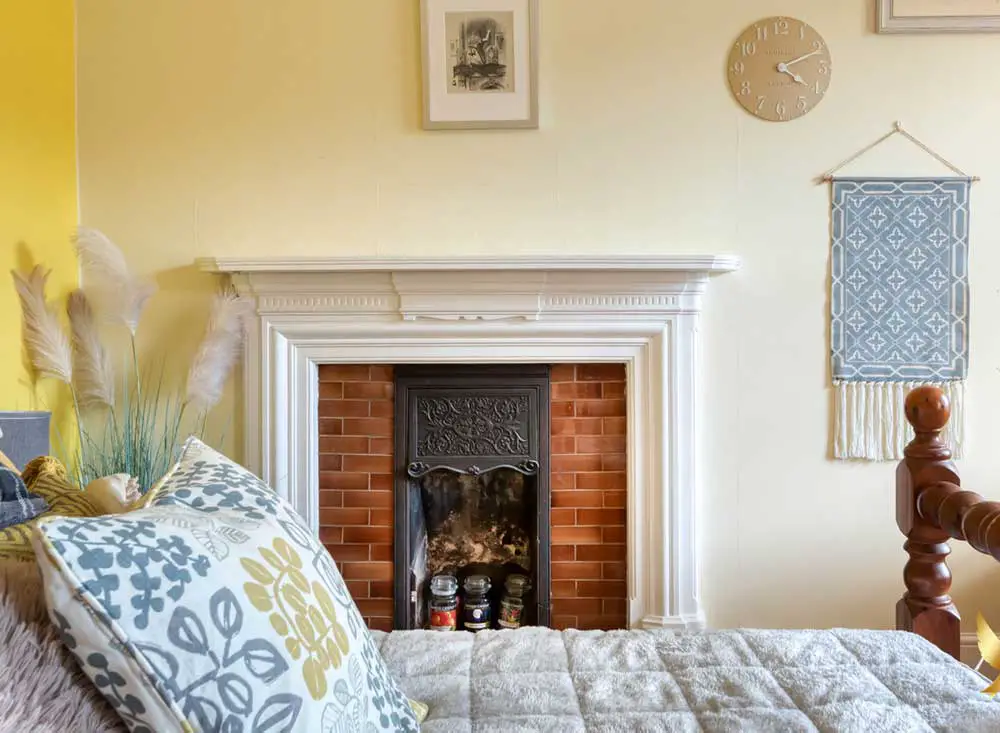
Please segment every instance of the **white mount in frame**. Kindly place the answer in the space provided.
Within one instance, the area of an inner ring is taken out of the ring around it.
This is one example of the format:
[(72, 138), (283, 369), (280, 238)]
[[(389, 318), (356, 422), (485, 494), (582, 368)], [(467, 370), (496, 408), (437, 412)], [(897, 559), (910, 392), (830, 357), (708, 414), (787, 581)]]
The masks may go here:
[(972, 12), (954, 14), (955, 3), (948, 0), (876, 0), (877, 6), (876, 28), (879, 33), (892, 34), (963, 33), (991, 33), (1000, 32), (1000, 9), (994, 0), (967, 0), (966, 4)]
[(623, 362), (627, 368), (627, 465), (629, 622), (632, 627), (702, 628), (706, 622), (699, 595), (699, 552), (697, 512), (703, 437), (699, 429), (702, 368), (699, 341), (702, 301), (711, 274), (736, 270), (740, 263), (734, 256), (545, 257), (465, 259), (221, 259), (202, 262), (203, 269), (232, 274), (240, 290), (256, 299), (259, 320), (248, 339), (245, 369), (246, 458), (248, 465), (291, 502), (315, 530), (319, 525), (318, 364)]

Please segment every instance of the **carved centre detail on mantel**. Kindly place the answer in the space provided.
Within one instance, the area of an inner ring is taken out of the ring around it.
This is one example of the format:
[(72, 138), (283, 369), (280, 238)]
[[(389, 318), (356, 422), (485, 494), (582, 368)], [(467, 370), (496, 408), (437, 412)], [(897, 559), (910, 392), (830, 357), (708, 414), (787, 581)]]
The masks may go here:
[[(313, 527), (319, 527), (318, 364), (540, 364), (613, 362), (627, 365), (628, 454), (627, 477), (628, 619), (632, 627), (702, 628), (706, 620), (699, 593), (697, 520), (700, 462), (712, 450), (699, 431), (701, 382), (700, 313), (711, 276), (739, 269), (739, 258), (727, 255), (615, 255), (598, 257), (538, 256), (503, 258), (218, 258), (198, 261), (202, 270), (230, 275), (240, 291), (255, 299), (258, 320), (248, 337), (244, 376), (245, 462), (287, 498)], [(461, 426), (442, 419), (437, 429), (451, 447), (460, 447), (463, 431), (482, 435), (483, 425)], [(509, 440), (511, 456), (518, 454), (516, 420), (503, 413), (492, 422), (498, 439)]]

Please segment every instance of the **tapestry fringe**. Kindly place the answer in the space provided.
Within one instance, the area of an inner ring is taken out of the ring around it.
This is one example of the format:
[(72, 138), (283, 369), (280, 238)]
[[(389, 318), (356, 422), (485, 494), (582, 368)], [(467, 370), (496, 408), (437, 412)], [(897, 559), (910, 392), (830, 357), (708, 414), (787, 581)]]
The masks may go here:
[(929, 384), (941, 388), (951, 403), (951, 417), (943, 436), (945, 443), (950, 447), (955, 458), (962, 458), (965, 450), (965, 382), (961, 380), (942, 382), (834, 382), (836, 393), (834, 455), (836, 459), (865, 459), (875, 461), (902, 460), (905, 446), (913, 438), (912, 429), (905, 419), (904, 406), (905, 396), (914, 388)]

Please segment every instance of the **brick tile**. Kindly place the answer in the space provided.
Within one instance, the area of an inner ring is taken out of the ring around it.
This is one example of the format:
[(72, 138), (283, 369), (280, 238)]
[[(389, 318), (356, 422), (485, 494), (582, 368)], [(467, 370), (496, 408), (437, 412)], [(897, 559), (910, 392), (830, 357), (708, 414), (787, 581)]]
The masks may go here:
[(356, 600), (363, 598), (367, 598), (371, 597), (370, 590), (370, 585), (369, 581), (359, 580), (346, 580), (345, 583), (352, 597)]
[(344, 435), (358, 435), (370, 437), (391, 437), (392, 433), (392, 420), (381, 418), (348, 418), (344, 420)]
[(624, 417), (626, 414), (626, 405), (624, 399), (618, 400), (614, 399), (608, 400), (580, 400), (575, 403), (575, 407), (576, 415), (580, 417)]
[(615, 544), (624, 544), (626, 541), (626, 529), (623, 525), (622, 527), (605, 527), (603, 530), (603, 542)]
[(602, 399), (602, 389), (600, 383), (586, 382), (567, 382), (565, 383), (557, 383), (551, 385), (551, 400)]
[(603, 431), (605, 435), (626, 435), (627, 425), (627, 417), (605, 417), (603, 420)]
[(343, 420), (339, 418), (326, 418), (324, 417), (319, 420), (319, 432), (320, 436), (338, 436), (343, 434)]
[(627, 612), (627, 601), (623, 598), (606, 598), (603, 602), (603, 612), (605, 616), (620, 617), (623, 623), (624, 623)]
[(369, 438), (360, 436), (320, 436), (320, 451), (324, 453), (347, 454), (368, 454), (369, 450)]
[(344, 562), (342, 573), (345, 579), (388, 580), (392, 578), (392, 567), (391, 563), (379, 562)]
[(627, 493), (624, 491), (609, 491), (604, 493), (604, 506), (608, 508), (622, 508), (626, 507), (627, 499)]
[(624, 456), (626, 449), (626, 440), (624, 436), (581, 436), (576, 438), (577, 453), (584, 454), (596, 453), (607, 454), (616, 454)]
[(572, 382), (576, 381), (576, 365), (572, 364), (556, 364), (551, 366), (550, 373), (550, 383), (567, 382)]
[[(368, 561), (370, 558), (369, 545), (365, 544), (351, 545), (328, 545), (326, 548), (334, 560), (338, 563), (364, 561)], [(365, 589), (367, 591), (367, 585)]]
[[(370, 402), (367, 400), (345, 400), (326, 400), (325, 402), (323, 414), (328, 417), (357, 418), (367, 418), (370, 413)], [(357, 435), (360, 433), (347, 431), (348, 434)]]
[(576, 526), (576, 510), (571, 508), (557, 508), (550, 511), (550, 522), (551, 526)]
[(371, 561), (386, 562), (391, 563), (393, 560), (393, 547), (390, 545), (371, 545), (370, 548)]
[(361, 543), (374, 543), (391, 544), (393, 537), (393, 532), (391, 528), (375, 527), (343, 527), (343, 542), (348, 544)]
[(550, 414), (553, 419), (571, 417), (575, 416), (575, 402), (563, 401), (558, 402), (554, 401), (551, 404)]
[(371, 630), (376, 631), (389, 632), (393, 631), (393, 619), (390, 617), (363, 617), (366, 625)]
[(576, 488), (576, 478), (579, 474), (572, 473), (552, 473), (550, 476), (550, 486), (551, 490), (564, 490)]
[(551, 495), (552, 508), (577, 508), (581, 507), (598, 508), (603, 506), (603, 498), (601, 492), (595, 491), (589, 491), (572, 490), (568, 491), (553, 491)]
[(586, 598), (624, 597), (627, 591), (625, 581), (595, 580), (582, 580), (577, 582), (578, 596)]
[(389, 599), (364, 599), (357, 602), (358, 609), (363, 616), (379, 617), (390, 618), (393, 613), (393, 602)]
[(393, 527), (393, 509), (371, 509), (371, 515), (370, 522), (371, 526), (382, 526)]
[(625, 509), (590, 509), (585, 508), (577, 510), (577, 522), (578, 526), (601, 526), (624, 525), (626, 517)]
[(373, 381), (378, 381), (393, 382), (394, 378), (394, 367), (391, 365), (372, 365), (370, 369), (370, 379)]
[(576, 559), (576, 550), (575, 546), (569, 545), (560, 545), (550, 547), (550, 558), (551, 562), (561, 562), (572, 561)]
[(596, 381), (601, 382), (624, 381), (626, 377), (625, 364), (592, 363), (594, 364), (582, 364), (577, 366), (577, 379), (581, 381)]
[(321, 491), (326, 490), (367, 490), (369, 486), (369, 477), (367, 473), (347, 473), (336, 471), (321, 471), (319, 484)]
[(371, 438), (368, 453), (371, 455), (378, 455), (393, 456), (393, 440), (389, 438)]
[(602, 579), (607, 580), (626, 580), (627, 566), (625, 562), (606, 562), (602, 564)]
[(591, 455), (556, 455), (551, 457), (550, 464), (552, 472), (566, 472), (597, 471), (601, 470), (602, 461), (599, 454)]
[(623, 619), (618, 619), (600, 614), (593, 616), (579, 616), (577, 622), (577, 628), (581, 630), (615, 630), (624, 628)]
[(604, 425), (601, 418), (561, 418), (559, 419), (553, 419), (551, 425), (553, 436), (566, 435), (599, 435), (603, 434)]
[(330, 471), (340, 471), (342, 467), (342, 459), (340, 455), (334, 454), (321, 454), (319, 457), (319, 469), (321, 472)]
[(551, 594), (552, 598), (576, 598), (576, 582), (572, 580), (551, 580)]
[(391, 581), (371, 581), (370, 597), (375, 598), (393, 598), (393, 589)]
[(582, 472), (576, 474), (576, 484), (578, 489), (591, 489), (605, 491), (625, 491), (627, 488), (627, 475), (623, 472)]
[(607, 453), (602, 455), (601, 467), (605, 471), (625, 471), (627, 467), (627, 456), (623, 453), (613, 454), (615, 453)]
[(319, 409), (319, 414), (324, 414), (324, 406), (322, 402), (328, 400), (337, 400), (343, 398), (344, 389), (342, 382), (323, 382), (321, 381), (319, 385), (319, 397), (321, 401)]
[(595, 598), (572, 598), (570, 599), (560, 599), (552, 601), (552, 612), (560, 614), (569, 614), (576, 615), (583, 614), (598, 615), (603, 612), (603, 604), (601, 599)]
[(370, 403), (370, 415), (374, 418), (392, 418), (394, 413), (394, 405), (392, 401), (384, 400), (372, 401)]
[(339, 527), (323, 527), (321, 526), (319, 530), (319, 535), (320, 541), (324, 544), (340, 544), (343, 540), (343, 529)]
[(564, 630), (576, 628), (577, 620), (575, 616), (563, 615), (553, 615), (551, 618), (551, 625), (554, 630)]
[(370, 489), (373, 491), (392, 491), (394, 488), (394, 476), (390, 474), (372, 474), (370, 477)]
[(370, 369), (369, 365), (350, 364), (326, 364), (319, 367), (320, 381), (368, 381), (370, 377)]
[(319, 495), (319, 505), (321, 508), (326, 507), (339, 507), (343, 506), (343, 494), (341, 491), (331, 490), (320, 490)]
[(320, 508), (320, 520), (321, 526), (329, 526), (333, 527), (342, 526), (365, 526), (369, 525), (370, 515), (368, 508)]
[(624, 562), (626, 557), (626, 545), (584, 545), (576, 548), (576, 560), (599, 562)]
[(344, 384), (344, 399), (363, 399), (367, 400), (376, 399), (387, 399), (392, 397), (393, 391), (393, 384), (390, 382), (348, 382)]
[(392, 507), (393, 499), (392, 492), (382, 491), (345, 491), (343, 495), (344, 507), (359, 507), (388, 509)]
[(384, 474), (391, 473), (393, 469), (393, 459), (391, 456), (351, 455), (346, 455), (342, 458), (345, 472), (363, 472), (372, 474)]
[(577, 562), (551, 563), (551, 576), (554, 579), (567, 580), (600, 580), (602, 577), (602, 563), (593, 562), (591, 563), (575, 561)]
[(576, 444), (577, 438), (570, 436), (553, 436), (550, 440), (550, 452), (552, 455), (563, 454), (572, 454), (576, 453)]
[(553, 544), (571, 544), (575, 545), (592, 544), (599, 544), (603, 541), (602, 529), (598, 527), (553, 527), (551, 531), (551, 540)]
[(602, 397), (606, 399), (609, 398), (624, 398), (626, 394), (626, 384), (623, 380), (618, 382), (606, 382), (602, 383)]

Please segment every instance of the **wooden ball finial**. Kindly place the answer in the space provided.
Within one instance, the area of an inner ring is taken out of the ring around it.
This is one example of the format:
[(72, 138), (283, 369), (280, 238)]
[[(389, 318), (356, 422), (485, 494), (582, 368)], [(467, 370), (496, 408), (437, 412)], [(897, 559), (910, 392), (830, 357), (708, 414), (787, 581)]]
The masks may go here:
[(941, 431), (946, 425), (950, 416), (950, 403), (947, 397), (940, 388), (933, 386), (924, 386), (912, 390), (905, 399), (905, 410), (906, 418), (913, 427), (916, 433), (935, 433)]

